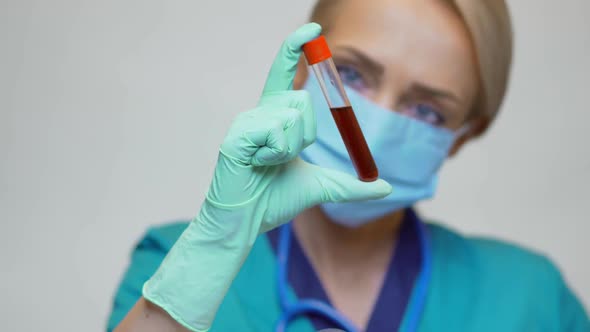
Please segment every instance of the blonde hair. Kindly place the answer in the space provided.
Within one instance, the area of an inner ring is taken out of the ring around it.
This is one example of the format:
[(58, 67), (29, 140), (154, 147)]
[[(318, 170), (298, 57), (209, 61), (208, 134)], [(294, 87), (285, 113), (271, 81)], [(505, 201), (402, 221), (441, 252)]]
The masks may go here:
[[(506, 92), (512, 59), (513, 38), (511, 20), (505, 0), (445, 0), (461, 17), (471, 37), (479, 67), (480, 86), (478, 97), (475, 103), (472, 115), (485, 117), (487, 121), (483, 124), (480, 133), (484, 131), (499, 111)], [(329, 19), (328, 17), (333, 5), (340, 0), (318, 0), (312, 12), (311, 19), (321, 24)]]

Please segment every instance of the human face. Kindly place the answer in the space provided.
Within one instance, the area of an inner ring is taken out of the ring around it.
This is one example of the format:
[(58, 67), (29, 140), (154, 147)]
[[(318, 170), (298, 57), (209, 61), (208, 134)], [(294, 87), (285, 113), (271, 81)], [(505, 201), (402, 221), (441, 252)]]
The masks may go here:
[[(326, 12), (323, 23), (324, 32), (333, 54), (333, 58), (345, 84), (379, 105), (435, 126), (456, 130), (466, 123), (475, 102), (479, 86), (477, 63), (470, 37), (460, 17), (443, 0), (340, 0)], [(296, 79), (296, 88), (301, 87), (307, 76), (304, 62)]]

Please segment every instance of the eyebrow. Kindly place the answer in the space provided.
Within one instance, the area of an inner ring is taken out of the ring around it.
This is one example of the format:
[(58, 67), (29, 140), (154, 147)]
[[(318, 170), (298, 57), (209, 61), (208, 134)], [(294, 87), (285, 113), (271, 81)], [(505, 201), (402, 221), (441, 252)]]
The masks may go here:
[[(341, 46), (336, 48), (345, 52), (352, 56), (366, 68), (379, 76), (383, 74), (386, 68), (381, 64), (373, 60), (361, 51), (353, 47), (347, 46)], [(456, 95), (445, 90), (435, 88), (419, 82), (411, 85), (409, 90), (412, 91), (412, 90), (418, 94), (438, 98), (446, 99), (457, 104), (461, 104), (461, 99)]]
[(461, 102), (460, 98), (454, 94), (450, 92), (443, 90), (431, 87), (421, 83), (413, 83), (410, 88), (410, 91), (414, 91), (422, 95), (427, 95), (433, 97), (441, 98), (446, 99), (455, 103), (460, 104)]
[(360, 51), (352, 47), (348, 46), (342, 46), (337, 49), (347, 52), (363, 65), (365, 67), (369, 70), (376, 74), (381, 75), (385, 70), (384, 66), (377, 62), (373, 60), (369, 57)]

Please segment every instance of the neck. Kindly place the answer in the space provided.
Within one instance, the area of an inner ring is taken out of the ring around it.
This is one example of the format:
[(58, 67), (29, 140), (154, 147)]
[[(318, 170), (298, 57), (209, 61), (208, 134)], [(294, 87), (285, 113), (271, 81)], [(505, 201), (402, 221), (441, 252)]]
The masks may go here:
[(368, 223), (356, 228), (351, 228), (340, 225), (332, 221), (323, 213), (319, 206), (305, 211), (295, 218), (293, 226), (299, 241), (306, 254), (315, 265), (334, 272), (341, 272), (348, 269), (347, 267), (364, 268), (375, 265), (382, 265), (381, 262), (389, 263), (404, 215), (404, 210), (398, 211)]
[(393, 249), (398, 236), (404, 212), (399, 211), (354, 229), (338, 225), (331, 220), (317, 207), (306, 211), (296, 218), (293, 225), (294, 229), (302, 248), (317, 274), (332, 304), (355, 324), (359, 329), (364, 330), (368, 324), (372, 309), (376, 302), (384, 281), (388, 266), (393, 254)]

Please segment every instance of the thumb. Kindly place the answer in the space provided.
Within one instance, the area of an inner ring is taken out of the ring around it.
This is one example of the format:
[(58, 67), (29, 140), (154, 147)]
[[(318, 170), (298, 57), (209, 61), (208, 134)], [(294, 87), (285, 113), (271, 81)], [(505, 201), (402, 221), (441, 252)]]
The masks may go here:
[(393, 190), (390, 184), (381, 179), (371, 182), (364, 182), (344, 172), (322, 168), (318, 168), (318, 172), (317, 177), (320, 188), (314, 192), (318, 192), (317, 203), (357, 201), (379, 199), (383, 198), (389, 195)]

